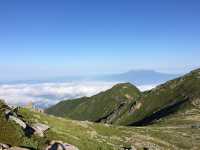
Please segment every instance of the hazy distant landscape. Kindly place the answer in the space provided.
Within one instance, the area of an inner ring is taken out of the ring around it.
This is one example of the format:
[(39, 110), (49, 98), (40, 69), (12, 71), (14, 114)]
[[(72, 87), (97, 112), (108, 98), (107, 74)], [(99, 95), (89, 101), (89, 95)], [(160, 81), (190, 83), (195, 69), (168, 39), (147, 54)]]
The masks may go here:
[(7, 103), (11, 105), (19, 105), (24, 106), (31, 102), (37, 107), (45, 108), (49, 106), (57, 103), (62, 100), (67, 99), (73, 99), (86, 96), (91, 96), (96, 94), (102, 91), (104, 91), (110, 88), (116, 84), (119, 83), (129, 82), (135, 85), (142, 91), (149, 90), (159, 84), (163, 83), (168, 80), (174, 78), (178, 76), (177, 74), (169, 74), (146, 70), (140, 71), (132, 71), (125, 73), (121, 74), (117, 74), (87, 77), (79, 77), (75, 78), (67, 77), (58, 78), (53, 80), (52, 79), (41, 81), (34, 80), (24, 81), (12, 81), (5, 83), (0, 84), (0, 97), (6, 100)]

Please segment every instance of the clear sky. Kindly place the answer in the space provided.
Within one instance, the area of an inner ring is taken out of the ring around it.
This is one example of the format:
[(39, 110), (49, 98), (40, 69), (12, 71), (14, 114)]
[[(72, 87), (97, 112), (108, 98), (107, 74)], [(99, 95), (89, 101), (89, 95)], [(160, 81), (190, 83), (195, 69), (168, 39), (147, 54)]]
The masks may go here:
[(0, 79), (27, 79), (54, 76), (90, 74), (96, 74), (114, 72), (122, 72), (134, 69), (153, 69), (159, 71), (176, 72), (180, 72), (200, 66), (200, 0), (0, 0)]

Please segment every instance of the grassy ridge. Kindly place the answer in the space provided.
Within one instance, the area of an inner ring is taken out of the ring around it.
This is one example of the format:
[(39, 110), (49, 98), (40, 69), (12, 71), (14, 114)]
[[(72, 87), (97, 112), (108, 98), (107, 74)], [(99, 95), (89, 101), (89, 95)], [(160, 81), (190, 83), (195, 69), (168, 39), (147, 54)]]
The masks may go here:
[[(168, 125), (164, 127), (159, 125), (155, 126), (143, 127), (129, 127), (115, 126), (103, 124), (99, 124), (88, 122), (83, 122), (70, 120), (47, 115), (39, 113), (31, 112), (26, 109), (21, 109), (20, 112), (24, 119), (31, 123), (38, 122), (47, 124), (51, 127), (49, 131), (45, 134), (45, 141), (55, 140), (61, 140), (79, 147), (80, 150), (119, 150), (123, 146), (128, 146), (132, 145), (139, 149), (154, 147), (156, 147), (161, 150), (170, 149), (194, 149), (194, 150), (200, 147), (200, 130), (191, 128), (192, 127), (172, 126)], [(179, 137), (179, 140), (176, 138)]]
[(36, 136), (32, 136), (31, 138), (26, 137), (24, 133), (24, 132), (21, 127), (20, 127), (15, 123), (11, 121), (8, 121), (5, 116), (4, 112), (7, 107), (8, 109), (8, 106), (4, 104), (4, 103), (0, 101), (0, 143), (5, 143), (14, 146), (20, 146), (29, 148), (30, 147), (34, 149), (42, 148), (40, 147), (45, 144), (44, 143), (45, 139), (44, 141), (42, 138)]
[[(46, 124), (50, 126), (50, 129), (45, 133), (45, 137), (41, 138), (34, 136), (30, 138), (25, 137), (22, 131), (17, 125), (13, 126), (13, 123), (6, 120), (0, 123), (6, 123), (4, 130), (0, 130), (1, 135), (0, 142), (9, 144), (13, 145), (29, 147), (33, 149), (44, 149), (48, 142), (52, 140), (61, 140), (68, 143), (72, 144), (76, 146), (81, 150), (120, 150), (120, 148), (124, 146), (126, 147), (133, 146), (138, 149), (141, 150), (145, 148), (156, 148), (160, 150), (167, 150), (165, 149), (173, 150), (177, 150), (181, 149), (186, 150), (190, 149), (197, 150), (200, 148), (200, 129), (191, 128), (191, 126), (174, 125), (168, 124), (165, 122), (161, 122), (155, 125), (146, 127), (128, 127), (111, 125), (98, 123), (94, 123), (85, 121), (77, 121), (51, 116), (41, 113), (34, 112), (27, 109), (22, 108), (19, 110), (19, 114), (29, 124), (38, 122)], [(194, 116), (185, 118), (179, 118), (179, 122), (185, 122), (185, 119), (190, 119), (194, 123), (200, 123), (199, 115), (196, 114), (196, 120)], [(7, 134), (9, 131), (13, 137), (12, 137)]]
[(82, 120), (97, 121), (115, 124), (124, 125), (140, 125), (147, 124), (151, 122), (170, 115), (182, 112), (188, 111), (195, 108), (199, 110), (200, 96), (200, 69), (197, 69), (184, 76), (178, 78), (167, 82), (151, 90), (142, 93), (134, 86), (128, 83), (124, 84), (119, 84), (108, 90), (91, 97), (86, 98), (82, 98), (75, 100), (65, 101), (61, 102), (54, 106), (46, 110), (47, 113), (59, 116), (73, 118), (71, 119)]
[(200, 96), (200, 70), (196, 70), (184, 76), (168, 82), (162, 85), (161, 85), (154, 89), (147, 92), (143, 93), (139, 100), (142, 105), (141, 105), (140, 109), (134, 110), (136, 111), (131, 111), (131, 113), (126, 113), (117, 123), (121, 124), (126, 125), (137, 122), (146, 118), (165, 108), (170, 105), (176, 107), (170, 107), (172, 108), (171, 112), (167, 113), (166, 111), (166, 115), (180, 114), (181, 112), (183, 113), (190, 110), (195, 109), (199, 110)]
[[(41, 138), (35, 135), (31, 136), (30, 138), (26, 137), (22, 129), (15, 123), (6, 119), (4, 112), (8, 106), (0, 101), (0, 143), (4, 143), (16, 146), (28, 147), (32, 149), (44, 149), (49, 141), (54, 140), (60, 140), (75, 145), (81, 150), (119, 150), (123, 146), (127, 147), (134, 146), (137, 150), (142, 150), (146, 148), (150, 149), (169, 150), (200, 150), (200, 69), (192, 72), (184, 76), (168, 82), (149, 91), (141, 93), (139, 90), (130, 84), (118, 84), (111, 89), (89, 98), (81, 98), (76, 101), (66, 101), (62, 102), (51, 110), (54, 114), (59, 110), (59, 115), (66, 118), (62, 118), (36, 112), (21, 108), (18, 113), (21, 118), (29, 124), (36, 123), (42, 123), (51, 127), (45, 134), (45, 137)], [(118, 124), (123, 125), (129, 125), (150, 119), (153, 119), (154, 124), (140, 127), (118, 126)], [(69, 117), (81, 120), (85, 120), (96, 121), (100, 119), (100, 122), (113, 123), (116, 125), (89, 122), (87, 121), (78, 121), (67, 119)]]
[[(74, 100), (71, 100), (63, 101), (52, 107), (51, 107), (45, 111), (49, 114), (52, 114), (57, 116), (68, 117), (73, 119), (82, 120), (97, 121), (102, 119), (100, 118), (105, 118), (109, 115), (115, 112), (119, 107), (125, 109), (131, 102), (136, 100), (140, 95), (140, 91), (134, 86), (129, 83), (125, 83), (123, 84), (118, 84), (116, 85), (112, 88), (111, 89), (96, 95), (89, 98), (85, 97)], [(113, 118), (111, 118), (110, 122), (115, 119), (114, 115)]]

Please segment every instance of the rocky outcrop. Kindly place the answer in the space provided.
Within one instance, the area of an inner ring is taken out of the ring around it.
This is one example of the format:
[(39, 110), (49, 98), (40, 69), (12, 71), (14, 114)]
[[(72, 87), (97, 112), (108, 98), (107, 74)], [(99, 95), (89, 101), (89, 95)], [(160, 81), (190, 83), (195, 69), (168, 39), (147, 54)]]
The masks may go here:
[(63, 143), (62, 141), (51, 141), (48, 147), (47, 146), (45, 150), (80, 150), (78, 148), (72, 145), (67, 143)]
[(9, 116), (9, 120), (13, 121), (19, 125), (24, 129), (27, 127), (25, 126), (27, 126), (25, 122), (24, 122), (18, 118), (14, 116)]
[(121, 150), (138, 150), (133, 146), (127, 147), (125, 146), (120, 149)]
[(129, 113), (133, 113), (137, 110), (141, 108), (142, 104), (141, 102), (134, 102), (132, 105), (130, 110)]
[(0, 143), (0, 150), (5, 150), (10, 148), (10, 146), (6, 144)]
[(6, 144), (0, 143), (0, 150), (30, 150), (26, 148), (16, 147), (10, 147), (10, 146)]
[(125, 110), (127, 105), (125, 104), (127, 103), (121, 103), (118, 107), (109, 114), (100, 118), (94, 122), (101, 123), (99, 122), (103, 123), (107, 123), (112, 124), (112, 120), (114, 120), (118, 115), (119, 117), (119, 114), (123, 112), (124, 108)]
[(5, 112), (4, 112), (7, 119), (11, 121), (13, 121), (17, 124), (24, 129), (26, 129), (27, 126), (26, 123), (19, 118), (18, 117), (17, 113), (14, 111), (17, 109), (13, 109), (9, 108), (11, 109), (5, 109)]
[(200, 124), (195, 124), (191, 125), (191, 128), (196, 129), (200, 129)]
[(31, 126), (34, 131), (34, 134), (39, 135), (41, 137), (43, 137), (46, 130), (47, 131), (49, 128), (50, 127), (44, 124), (38, 123), (36, 123)]
[(9, 108), (11, 109), (5, 109), (4, 113), (5, 113), (6, 118), (11, 121), (13, 121), (17, 124), (24, 130), (26, 135), (30, 137), (33, 134), (35, 134), (41, 137), (44, 137), (45, 130), (46, 132), (49, 128), (50, 127), (46, 125), (41, 123), (37, 123), (30, 125), (28, 124), (19, 117), (17, 113), (17, 109), (16, 108), (14, 109)]

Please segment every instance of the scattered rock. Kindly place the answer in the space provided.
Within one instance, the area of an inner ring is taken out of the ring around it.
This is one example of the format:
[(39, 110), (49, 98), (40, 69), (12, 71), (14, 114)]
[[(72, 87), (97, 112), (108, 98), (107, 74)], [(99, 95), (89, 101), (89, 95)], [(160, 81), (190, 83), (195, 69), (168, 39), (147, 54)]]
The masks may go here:
[(30, 150), (26, 148), (16, 147), (10, 147), (10, 146), (6, 144), (0, 143), (0, 150)]
[(200, 124), (195, 124), (191, 125), (191, 128), (196, 129), (200, 129)]
[(17, 113), (16, 113), (18, 109), (18, 107), (17, 107), (13, 109), (11, 108), (6, 108), (4, 112), (7, 118), (12, 115), (13, 116), (18, 117)]
[(127, 94), (125, 94), (125, 96), (128, 100), (132, 100), (133, 98), (131, 95)]
[(127, 146), (122, 147), (120, 150), (138, 150), (133, 146), (129, 146), (131, 147)]
[(22, 127), (26, 135), (26, 136), (30, 137), (33, 134), (37, 134), (37, 135), (42, 137), (44, 136), (44, 132), (48, 130), (49, 128), (50, 127), (46, 125), (41, 123), (36, 123), (31, 126), (25, 122), (21, 120), (18, 116), (17, 111), (18, 111), (18, 107), (17, 106), (14, 110), (12, 109), (5, 109), (5, 111), (4, 112), (7, 119), (13, 121), (19, 125), (21, 127)]
[(125, 89), (129, 88), (126, 86), (121, 87), (124, 89)]
[(80, 150), (78, 148), (72, 145), (67, 143), (63, 143), (62, 141), (51, 141), (50, 144), (45, 150)]
[(0, 143), (0, 150), (5, 150), (9, 148), (10, 146), (6, 144)]
[(12, 115), (12, 111), (9, 109), (5, 109), (5, 112), (4, 112), (7, 117), (10, 115)]
[(130, 112), (132, 112), (132, 113), (141, 108), (142, 104), (141, 102), (135, 102), (131, 108)]
[(194, 106), (200, 106), (200, 98), (197, 98), (193, 100), (192, 103)]
[(18, 118), (11, 115), (9, 116), (9, 120), (11, 120), (17, 123), (18, 124), (24, 129), (26, 128), (26, 123), (21, 120)]
[(6, 118), (9, 120), (13, 121), (19, 125), (24, 129), (26, 128), (26, 123), (20, 119), (19, 120), (18, 116), (15, 111), (18, 109), (16, 107), (14, 110), (10, 108), (11, 109), (8, 108), (6, 109), (5, 109), (4, 113)]
[(42, 137), (44, 136), (44, 132), (48, 130), (49, 128), (50, 127), (46, 125), (41, 123), (36, 123), (32, 125), (31, 128), (34, 129), (34, 133)]

